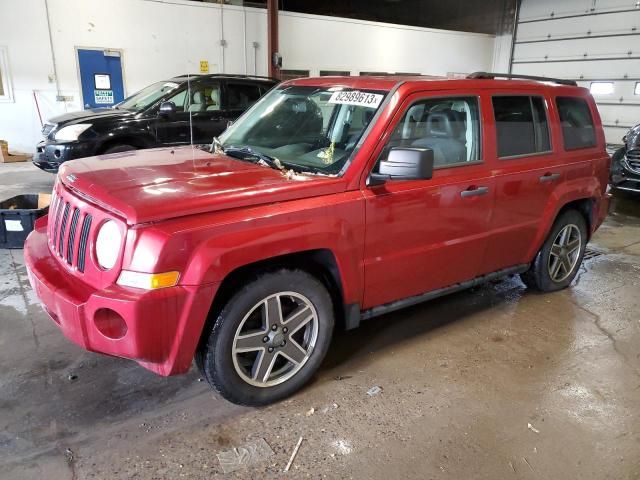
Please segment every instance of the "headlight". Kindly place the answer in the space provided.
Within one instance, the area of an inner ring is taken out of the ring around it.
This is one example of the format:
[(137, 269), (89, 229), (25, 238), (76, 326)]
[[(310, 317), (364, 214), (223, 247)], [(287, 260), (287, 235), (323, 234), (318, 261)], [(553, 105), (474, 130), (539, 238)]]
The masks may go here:
[(61, 128), (60, 130), (56, 132), (54, 136), (55, 140), (60, 141), (76, 141), (81, 134), (93, 125), (91, 124), (76, 124)]
[(96, 240), (95, 250), (98, 263), (103, 269), (109, 270), (115, 265), (121, 248), (122, 238), (120, 230), (114, 221), (108, 220), (99, 229)]

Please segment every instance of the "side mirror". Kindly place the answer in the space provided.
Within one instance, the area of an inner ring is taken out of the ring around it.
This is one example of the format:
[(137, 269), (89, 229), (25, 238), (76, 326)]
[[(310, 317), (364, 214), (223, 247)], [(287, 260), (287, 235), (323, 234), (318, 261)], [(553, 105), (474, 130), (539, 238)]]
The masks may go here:
[(426, 148), (415, 148), (393, 147), (390, 151), (387, 159), (380, 162), (379, 168), (377, 173), (370, 173), (368, 185), (373, 186), (382, 184), (390, 180), (423, 180), (432, 178), (434, 159), (434, 155), (433, 150)]
[(176, 106), (174, 102), (168, 101), (164, 101), (166, 102), (161, 103), (158, 111), (158, 115), (161, 116), (166, 117), (170, 117), (174, 115), (176, 111)]

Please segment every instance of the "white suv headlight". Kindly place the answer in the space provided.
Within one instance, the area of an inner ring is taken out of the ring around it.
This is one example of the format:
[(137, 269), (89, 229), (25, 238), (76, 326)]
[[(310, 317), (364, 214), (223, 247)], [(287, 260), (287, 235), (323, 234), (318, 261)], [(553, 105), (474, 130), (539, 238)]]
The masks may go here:
[(61, 128), (60, 130), (56, 132), (54, 136), (55, 140), (60, 141), (76, 141), (81, 134), (93, 125), (91, 124), (76, 124)]
[(98, 264), (104, 269), (107, 270), (111, 269), (116, 263), (121, 248), (122, 240), (122, 236), (119, 228), (114, 221), (108, 220), (100, 226), (96, 240), (95, 251)]

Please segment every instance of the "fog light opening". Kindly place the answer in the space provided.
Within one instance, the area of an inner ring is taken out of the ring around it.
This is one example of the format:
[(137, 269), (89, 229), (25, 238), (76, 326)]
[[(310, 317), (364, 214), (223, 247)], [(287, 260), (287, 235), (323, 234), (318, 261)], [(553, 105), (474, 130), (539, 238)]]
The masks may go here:
[(117, 340), (122, 338), (126, 335), (128, 328), (124, 318), (116, 312), (107, 308), (103, 308), (96, 311), (94, 317), (94, 322), (96, 327), (100, 332), (101, 334), (110, 339)]
[(61, 153), (59, 149), (56, 149), (54, 152), (54, 156), (59, 159), (61, 155)]

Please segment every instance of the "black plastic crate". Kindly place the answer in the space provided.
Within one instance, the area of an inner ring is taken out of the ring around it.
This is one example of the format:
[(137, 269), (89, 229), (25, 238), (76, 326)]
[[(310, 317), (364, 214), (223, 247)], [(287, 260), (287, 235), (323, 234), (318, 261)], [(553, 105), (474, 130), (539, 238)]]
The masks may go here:
[(7, 200), (0, 202), (0, 248), (10, 249), (13, 248), (23, 248), (23, 245), (29, 233), (33, 230), (36, 219), (41, 217), (48, 213), (50, 198), (50, 194), (26, 194), (13, 197)]

